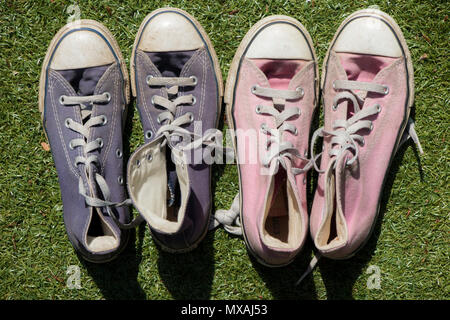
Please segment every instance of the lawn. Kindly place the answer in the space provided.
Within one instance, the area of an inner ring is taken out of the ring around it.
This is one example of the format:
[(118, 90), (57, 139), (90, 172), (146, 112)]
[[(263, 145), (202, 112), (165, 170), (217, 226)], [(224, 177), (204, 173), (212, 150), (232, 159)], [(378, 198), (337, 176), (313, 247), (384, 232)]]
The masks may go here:
[[(77, 257), (65, 233), (59, 187), (51, 153), (41, 145), (45, 140), (38, 109), (38, 91), (40, 70), (48, 45), (56, 32), (65, 24), (69, 15), (66, 9), (75, 2), (58, 0), (38, 1), (0, 0), (0, 145), (2, 152), (0, 162), (0, 299), (450, 299), (449, 258), (449, 126), (449, 50), (450, 22), (448, 18), (450, 6), (443, 1), (373, 1), (351, 0), (239, 1), (235, 0), (137, 1), (79, 1), (81, 18), (94, 19), (106, 25), (117, 39), (128, 66), (135, 35), (141, 22), (147, 14), (163, 5), (182, 8), (198, 19), (208, 33), (215, 47), (225, 80), (235, 50), (248, 29), (261, 18), (274, 14), (289, 15), (301, 21), (311, 34), (321, 66), (329, 43), (342, 20), (353, 11), (375, 5), (392, 16), (401, 27), (411, 52), (415, 71), (415, 111), (416, 127), (425, 155), (419, 155), (413, 143), (409, 142), (400, 149), (395, 159), (384, 191), (380, 216), (373, 235), (363, 250), (350, 260), (342, 261), (321, 260), (312, 274), (298, 287), (293, 286), (313, 257), (313, 245), (311, 239), (291, 266), (278, 269), (271, 269), (261, 266), (250, 257), (241, 238), (231, 236), (221, 229), (210, 232), (198, 248), (190, 253), (179, 255), (164, 253), (156, 246), (144, 224), (137, 229), (127, 248), (117, 260), (104, 265), (88, 264)], [(214, 208), (224, 208), (230, 205), (238, 189), (236, 165), (214, 166)], [(127, 135), (130, 153), (143, 143), (143, 135), (137, 112), (131, 112)], [(68, 267), (79, 266), (81, 290), (67, 288)], [(376, 266), (380, 272), (380, 288), (369, 286), (372, 274), (370, 266)]]

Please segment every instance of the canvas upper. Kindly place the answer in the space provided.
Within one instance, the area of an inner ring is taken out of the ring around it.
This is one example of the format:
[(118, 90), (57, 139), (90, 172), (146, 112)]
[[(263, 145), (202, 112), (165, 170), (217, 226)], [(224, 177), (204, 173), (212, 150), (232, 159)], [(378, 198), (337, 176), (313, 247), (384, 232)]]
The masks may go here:
[(306, 195), (306, 172), (308, 168), (308, 156), (310, 125), (317, 98), (317, 70), (316, 59), (309, 34), (297, 20), (284, 16), (271, 16), (262, 20), (252, 27), (243, 40), (237, 51), (230, 70), (226, 91), (230, 125), (235, 131), (235, 145), (240, 179), (239, 212), (245, 239), (250, 252), (255, 256), (260, 263), (270, 266), (279, 266), (289, 264), (302, 248), (308, 231), (308, 215)]
[(182, 10), (169, 8), (155, 10), (145, 18), (137, 35), (132, 56), (132, 82), (146, 142), (132, 155), (128, 168), (128, 186), (133, 203), (148, 223), (155, 240), (167, 251), (178, 252), (193, 249), (205, 235), (208, 228), (211, 209), (211, 166), (203, 160), (202, 155), (208, 143), (212, 143), (219, 113), (222, 90), (221, 76), (214, 50), (205, 32), (195, 19)]
[(122, 206), (116, 207), (115, 204), (123, 202), (126, 198), (124, 183), (122, 128), (124, 123), (128, 92), (128, 78), (122, 57), (114, 38), (104, 26), (92, 20), (80, 20), (65, 26), (57, 33), (49, 47), (42, 70), (40, 89), (40, 106), (44, 126), (58, 174), (66, 229), (70, 240), (75, 248), (85, 259), (95, 262), (111, 261), (124, 247), (129, 233), (120, 229), (118, 224), (129, 222), (129, 208)]
[(324, 127), (317, 131), (314, 138), (323, 135), (323, 141), (318, 182), (310, 218), (311, 233), (316, 247), (323, 256), (336, 259), (348, 258), (364, 245), (372, 231), (379, 209), (383, 185), (391, 163), (407, 126), (414, 93), (413, 74), (411, 59), (406, 43), (399, 28), (392, 18), (378, 10), (368, 9), (355, 12), (342, 23), (331, 44), (323, 66), (322, 83), (324, 114)]

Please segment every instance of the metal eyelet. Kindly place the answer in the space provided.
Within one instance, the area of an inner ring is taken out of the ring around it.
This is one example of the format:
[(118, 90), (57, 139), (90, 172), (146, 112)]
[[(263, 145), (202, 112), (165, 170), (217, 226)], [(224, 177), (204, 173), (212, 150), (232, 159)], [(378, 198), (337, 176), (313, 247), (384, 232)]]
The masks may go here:
[(253, 95), (256, 91), (257, 86), (255, 85), (254, 84), (251, 88), (251, 93), (253, 93)]
[(105, 92), (104, 95), (106, 96), (107, 100), (107, 102), (110, 102), (111, 100), (111, 94), (109, 92)]
[(336, 85), (334, 81), (333, 80), (332, 86), (335, 91), (336, 89)]
[(384, 95), (387, 95), (389, 92), (389, 87), (388, 86), (384, 86)]
[(161, 124), (161, 120), (159, 116), (158, 115), (157, 119), (156, 119), (158, 124)]
[(335, 111), (336, 111), (338, 106), (333, 104), (332, 106), (332, 110)]
[(298, 87), (297, 86), (296, 91), (300, 93), (300, 97), (303, 97), (304, 95), (304, 89), (300, 87)]
[(149, 85), (150, 79), (155, 78), (151, 75), (148, 75), (146, 78), (146, 82), (149, 86), (150, 84)]
[(148, 153), (146, 157), (149, 162), (152, 161), (153, 158), (152, 153)]
[(123, 154), (121, 150), (119, 148), (118, 150), (117, 148), (116, 153), (117, 158), (122, 158)]
[(193, 85), (192, 83), (193, 86), (197, 85), (198, 81), (197, 77), (195, 76), (191, 76), (188, 78), (193, 79)]
[(153, 134), (154, 133), (150, 130), (149, 130), (145, 132), (145, 138), (150, 140), (152, 138)]
[(122, 176), (118, 176), (118, 178), (117, 179), (119, 184), (122, 185), (123, 185), (124, 181), (123, 182), (123, 177)]
[(136, 160), (136, 166), (139, 168), (141, 164), (140, 160), (138, 160), (140, 159)]
[(364, 146), (365, 144), (365, 139), (363, 138), (362, 137), (361, 146)]
[(64, 105), (64, 95), (61, 95), (59, 98), (59, 103), (62, 105)]
[(195, 105), (197, 101), (196, 97), (194, 95), (192, 98), (192, 105)]
[(376, 106), (376, 109), (379, 114), (381, 111), (381, 107), (378, 103)]
[(104, 144), (103, 139), (102, 138), (98, 138), (97, 141), (99, 145), (100, 148), (102, 148)]
[(74, 147), (71, 140), (69, 143), (69, 148), (72, 150), (74, 150)]
[(374, 130), (373, 129), (373, 123), (371, 123), (370, 126), (370, 131)]
[(66, 127), (69, 128), (70, 124), (71, 124), (72, 120), (71, 118), (66, 118), (64, 122)]
[(259, 105), (257, 105), (255, 111), (257, 114), (261, 114), (261, 106)]
[(154, 96), (152, 96), (151, 99), (151, 104), (155, 105)]
[(296, 126), (295, 128), (294, 135), (297, 136), (298, 134), (298, 130)]
[(191, 123), (194, 121), (194, 116), (192, 112), (188, 112), (190, 113), (186, 113), (189, 115), (189, 119)]
[(107, 117), (105, 115), (101, 115), (102, 125), (106, 125), (107, 121)]

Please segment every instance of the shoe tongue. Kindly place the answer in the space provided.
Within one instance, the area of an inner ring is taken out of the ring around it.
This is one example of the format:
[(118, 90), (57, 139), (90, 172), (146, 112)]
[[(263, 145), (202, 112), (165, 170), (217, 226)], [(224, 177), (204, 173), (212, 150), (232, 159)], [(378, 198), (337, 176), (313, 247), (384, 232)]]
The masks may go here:
[(153, 63), (160, 72), (162, 77), (179, 77), (183, 68), (188, 60), (190, 59), (197, 50), (191, 50), (187, 51), (163, 52), (146, 52), (148, 56)]
[(167, 195), (167, 206), (170, 207), (174, 206), (178, 208), (181, 204), (181, 194), (176, 170), (176, 166), (171, 160), (171, 148), (167, 147), (166, 150), (166, 159), (168, 159), (166, 168), (167, 174), (167, 188), (168, 186)]
[(73, 88), (77, 95), (82, 96), (86, 96), (93, 95), (95, 91), (97, 85), (100, 79), (108, 68), (109, 64), (105, 66), (100, 66), (87, 68), (67, 70), (62, 70), (58, 71), (70, 84)]

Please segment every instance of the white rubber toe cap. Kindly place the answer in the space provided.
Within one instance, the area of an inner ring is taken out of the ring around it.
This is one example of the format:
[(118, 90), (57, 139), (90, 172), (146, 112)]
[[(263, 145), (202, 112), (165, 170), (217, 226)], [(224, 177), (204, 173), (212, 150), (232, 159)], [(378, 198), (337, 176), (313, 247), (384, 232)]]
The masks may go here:
[(181, 51), (194, 50), (203, 46), (203, 42), (199, 34), (192, 23), (188, 19), (188, 18), (178, 13), (172, 12), (162, 12), (153, 17), (148, 23), (142, 33), (142, 37), (138, 45), (138, 49), (150, 52), (160, 52)]
[(265, 59), (291, 59), (312, 60), (313, 57), (306, 38), (298, 28), (291, 24), (287, 23), (273, 23), (263, 29), (256, 35), (247, 51), (246, 56), (248, 58)]
[(105, 40), (97, 33), (87, 30), (77, 30), (68, 34), (64, 37), (56, 48), (50, 66), (52, 69), (59, 70), (75, 69), (92, 67), (110, 64), (115, 61), (114, 55)]
[(393, 31), (382, 18), (365, 16), (356, 18), (345, 25), (337, 38), (333, 48), (334, 51), (339, 52), (375, 55), (391, 57), (398, 57), (402, 56), (402, 51), (400, 45)]

